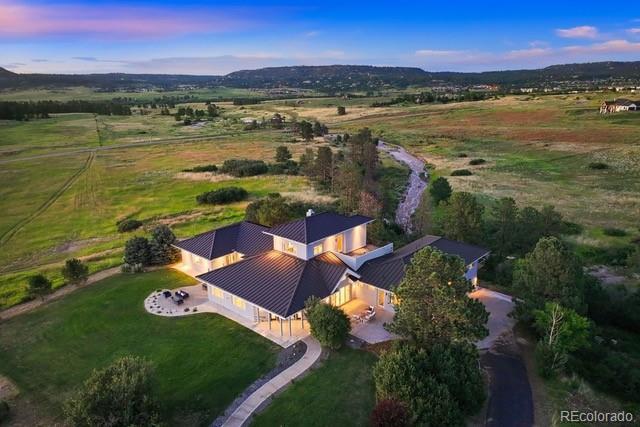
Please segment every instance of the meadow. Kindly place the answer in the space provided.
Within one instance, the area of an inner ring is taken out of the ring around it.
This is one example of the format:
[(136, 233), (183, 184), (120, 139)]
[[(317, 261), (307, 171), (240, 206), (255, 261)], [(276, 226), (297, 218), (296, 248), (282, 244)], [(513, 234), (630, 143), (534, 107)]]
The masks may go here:
[[(183, 169), (239, 157), (270, 160), (277, 145), (287, 144), (295, 157), (318, 142), (302, 143), (289, 133), (276, 130), (245, 131), (242, 119), (267, 119), (277, 112), (290, 119), (318, 120), (327, 124), (331, 132), (354, 132), (366, 125), (388, 142), (399, 144), (428, 161), (434, 174), (447, 177), (456, 190), (476, 192), (488, 208), (497, 197), (513, 197), (522, 206), (554, 205), (566, 218), (585, 227), (584, 233), (569, 238), (580, 247), (625, 245), (637, 236), (640, 213), (640, 116), (633, 113), (605, 117), (596, 113), (602, 94), (566, 96), (509, 96), (494, 100), (438, 105), (398, 105), (374, 108), (370, 104), (389, 97), (313, 98), (268, 101), (253, 105), (235, 106), (230, 102), (217, 103), (223, 110), (220, 118), (187, 127), (156, 110), (135, 108), (132, 116), (95, 116), (91, 114), (62, 114), (49, 119), (24, 122), (0, 122), (0, 199), (4, 215), (0, 219), (0, 308), (15, 304), (25, 298), (25, 277), (40, 269), (53, 277), (55, 286), (63, 285), (58, 270), (62, 261), (75, 255), (88, 261), (92, 271), (119, 264), (123, 242), (131, 235), (116, 233), (116, 221), (133, 216), (144, 221), (147, 229), (160, 222), (171, 224), (179, 238), (242, 218), (246, 202), (223, 206), (203, 207), (195, 204), (195, 194), (225, 186), (238, 184), (250, 190), (251, 200), (277, 190), (299, 198), (319, 197), (304, 177), (263, 176), (255, 178), (202, 180), (180, 174)], [(53, 94), (49, 92), (0, 93), (0, 99), (45, 99)], [(72, 88), (57, 95), (99, 100), (107, 94)], [(390, 180), (400, 183), (403, 172), (385, 160)], [(608, 227), (624, 228), (628, 235), (619, 237), (604, 236), (602, 230)], [(397, 200), (401, 186), (392, 185), (384, 197)], [(470, 169), (474, 175), (462, 177), (448, 176), (455, 169)], [(347, 106), (347, 114), (339, 117), (335, 108), (339, 105)], [(607, 169), (590, 169), (592, 162), (606, 163)], [(485, 159), (484, 165), (469, 165), (471, 159)], [(205, 103), (195, 102), (186, 105), (205, 109)]]

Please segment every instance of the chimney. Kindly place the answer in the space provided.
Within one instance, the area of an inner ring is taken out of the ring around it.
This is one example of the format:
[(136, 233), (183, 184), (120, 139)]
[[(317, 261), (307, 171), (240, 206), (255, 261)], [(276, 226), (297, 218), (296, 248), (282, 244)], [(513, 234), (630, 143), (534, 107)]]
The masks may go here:
[(308, 209), (307, 213), (306, 214), (307, 217), (313, 216), (315, 213), (313, 209)]

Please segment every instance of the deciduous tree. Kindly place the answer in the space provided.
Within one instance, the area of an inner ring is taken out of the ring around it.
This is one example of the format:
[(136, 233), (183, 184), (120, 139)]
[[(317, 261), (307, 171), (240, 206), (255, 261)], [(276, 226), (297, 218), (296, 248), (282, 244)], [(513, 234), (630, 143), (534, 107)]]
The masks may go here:
[(482, 216), (483, 214), (483, 207), (472, 194), (465, 192), (455, 192), (444, 205), (444, 213), (442, 217), (442, 229), (445, 236), (455, 240), (472, 243), (480, 243), (482, 240), (484, 225)]
[(78, 285), (82, 284), (86, 282), (88, 278), (88, 267), (77, 258), (67, 259), (62, 269), (62, 274), (65, 279), (69, 284)]

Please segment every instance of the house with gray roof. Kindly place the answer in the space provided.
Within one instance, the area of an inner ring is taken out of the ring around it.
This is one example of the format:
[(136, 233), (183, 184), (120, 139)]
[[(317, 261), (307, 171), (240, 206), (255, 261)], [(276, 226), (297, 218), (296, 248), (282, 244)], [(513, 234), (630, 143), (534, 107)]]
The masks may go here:
[(467, 266), (465, 277), (475, 285), (479, 264), (490, 254), (487, 249), (437, 236), (427, 235), (395, 251), (392, 243), (380, 247), (369, 244), (367, 240), (367, 226), (375, 220), (361, 215), (347, 216), (331, 212), (317, 213), (309, 211), (306, 217), (270, 228), (245, 221), (219, 228), (175, 243), (182, 253), (181, 270), (197, 278), (207, 289), (208, 300), (218, 311), (232, 318), (257, 325), (264, 324), (271, 329), (274, 322), (279, 333), (292, 335), (294, 330), (304, 330), (304, 304), (310, 297), (317, 297), (331, 304), (345, 308), (358, 306), (373, 307), (379, 318), (392, 319), (394, 311), (394, 288), (403, 279), (406, 266), (417, 251), (428, 246), (461, 257)]

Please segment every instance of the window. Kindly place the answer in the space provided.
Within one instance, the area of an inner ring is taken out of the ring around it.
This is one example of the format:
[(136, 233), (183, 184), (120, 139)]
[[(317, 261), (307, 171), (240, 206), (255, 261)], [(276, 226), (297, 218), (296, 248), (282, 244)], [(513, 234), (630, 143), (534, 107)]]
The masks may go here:
[(216, 298), (221, 299), (225, 298), (224, 297), (224, 294), (222, 290), (219, 288), (214, 287), (213, 290), (213, 294)]
[(319, 255), (323, 252), (323, 245), (321, 244), (319, 244), (313, 247), (313, 252), (314, 256)]
[(245, 309), (245, 301), (235, 296), (233, 296), (232, 301), (233, 299), (233, 304), (237, 307), (241, 309)]
[(338, 234), (340, 235), (336, 235), (334, 239), (334, 243), (335, 251), (340, 252), (344, 251), (343, 250), (344, 244), (344, 238), (343, 234)]
[(294, 253), (295, 253), (295, 248), (292, 242), (288, 241), (289, 240), (284, 240), (282, 244), (283, 248), (283, 252)]
[(238, 259), (237, 252), (233, 252), (233, 253), (226, 255), (224, 259), (224, 266), (229, 265), (235, 263)]

